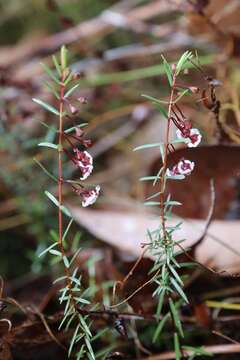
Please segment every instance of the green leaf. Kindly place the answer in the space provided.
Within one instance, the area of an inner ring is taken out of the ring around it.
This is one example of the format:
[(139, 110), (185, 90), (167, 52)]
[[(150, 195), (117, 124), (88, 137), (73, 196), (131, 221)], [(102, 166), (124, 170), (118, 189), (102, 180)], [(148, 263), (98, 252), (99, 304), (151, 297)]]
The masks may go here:
[(77, 303), (80, 303), (88, 305), (91, 303), (89, 301), (83, 298), (79, 297), (74, 297), (74, 299), (75, 299)]
[(48, 252), (52, 249), (57, 245), (58, 245), (57, 241), (56, 243), (52, 244), (44, 250), (38, 255), (40, 257), (47, 253)]
[(185, 176), (181, 174), (177, 175), (166, 176), (167, 179), (174, 180), (181, 180), (185, 179)]
[(38, 144), (38, 146), (52, 148), (58, 150), (58, 145), (52, 143), (46, 142), (42, 142)]
[(66, 279), (68, 277), (65, 275), (63, 276), (62, 276), (58, 278), (53, 281), (53, 284), (55, 284), (62, 281)]
[(80, 327), (80, 325), (79, 323), (76, 327), (76, 328), (72, 336), (71, 341), (68, 352), (68, 356), (69, 358), (71, 354), (75, 343), (76, 338), (78, 334), (78, 331)]
[(60, 115), (58, 110), (51, 105), (50, 105), (47, 103), (46, 103), (39, 99), (33, 98), (32, 100), (36, 103), (44, 108), (50, 112), (54, 114), (59, 116)]
[(191, 51), (187, 51), (185, 52), (184, 52), (182, 56), (180, 58), (176, 66), (176, 75), (178, 75), (182, 69), (183, 69), (187, 62), (193, 58), (193, 55)]
[(55, 89), (48, 81), (44, 81), (44, 83), (50, 92), (50, 93), (54, 94), (55, 97), (59, 100), (60, 100), (60, 96), (59, 95)]
[(72, 217), (68, 224), (66, 229), (63, 235), (62, 241), (65, 241), (65, 239), (71, 226), (73, 222), (73, 218)]
[(92, 335), (88, 325), (87, 324), (84, 319), (83, 316), (79, 316), (79, 319), (81, 323), (86, 334), (87, 334), (91, 337)]
[(164, 168), (162, 168), (164, 167), (160, 168), (156, 176), (156, 178), (153, 183), (153, 188), (155, 186), (157, 182), (160, 178), (161, 173), (163, 172)]
[(161, 292), (159, 297), (157, 309), (156, 314), (157, 318), (159, 318), (161, 314), (164, 301), (165, 293), (166, 292), (165, 288), (161, 288)]
[(147, 230), (147, 235), (149, 238), (152, 243), (153, 241), (153, 240), (151, 232), (148, 228)]
[(184, 286), (184, 284), (180, 277), (174, 268), (169, 264), (168, 266), (169, 268), (176, 280), (177, 281), (179, 282), (180, 286)]
[(48, 252), (54, 255), (62, 257), (60, 256), (62, 256), (61, 252), (57, 250), (52, 249)]
[(166, 323), (170, 316), (170, 313), (167, 313), (162, 319), (159, 323), (154, 333), (153, 338), (153, 343), (157, 342), (156, 341), (159, 337), (163, 328), (164, 328), (165, 323)]
[(167, 201), (163, 204), (166, 206), (180, 206), (183, 204), (177, 201), (170, 200), (168, 201)]
[(50, 178), (57, 182), (58, 182), (58, 179), (47, 170), (41, 163), (42, 162), (40, 162), (35, 158), (32, 159), (40, 166), (40, 167)]
[(176, 309), (173, 301), (170, 297), (169, 299), (169, 304), (172, 315), (175, 325), (179, 332), (182, 337), (184, 337), (184, 335), (180, 319), (178, 313), (177, 309)]
[[(58, 207), (59, 207), (59, 203), (58, 201), (50, 192), (46, 191), (45, 190), (45, 195)], [(66, 207), (62, 205), (60, 208), (61, 208), (61, 210), (66, 216), (71, 217), (72, 217), (70, 212), (69, 211)]]
[(160, 204), (160, 202), (150, 201), (144, 202), (144, 205), (147, 206), (159, 206)]
[(72, 80), (73, 74), (71, 71), (64, 82), (64, 84), (66, 87), (68, 83)]
[(54, 73), (46, 64), (42, 63), (40, 63), (42, 67), (43, 67), (45, 71), (48, 75), (55, 83), (60, 84), (61, 84), (60, 80), (56, 77)]
[(60, 53), (61, 62), (61, 66), (62, 70), (65, 70), (67, 66), (67, 52), (68, 52), (66, 47), (64, 44), (61, 48)]
[(79, 86), (79, 84), (77, 84), (75, 85), (68, 90), (64, 96), (64, 98), (68, 98)]
[(69, 330), (69, 328), (71, 324), (73, 321), (74, 319), (75, 321), (76, 313), (73, 313), (72, 316), (71, 315), (68, 321), (65, 326), (65, 331)]
[(184, 89), (186, 90), (182, 91), (180, 95), (175, 99), (173, 103), (175, 104), (184, 96), (188, 93), (189, 93), (189, 90), (188, 89)]
[(42, 125), (50, 130), (55, 132), (56, 134), (57, 132), (57, 131), (55, 127), (51, 126), (50, 126), (44, 122), (40, 120), (37, 119), (38, 122)]
[(71, 307), (72, 309), (71, 302), (71, 298), (70, 296), (66, 296), (67, 300), (65, 304), (64, 310), (64, 314), (71, 313)]
[(160, 144), (160, 151), (162, 162), (163, 163), (164, 163), (165, 157), (165, 148), (163, 143), (161, 146)]
[(85, 341), (86, 344), (88, 349), (91, 356), (91, 360), (95, 360), (95, 356), (91, 345), (90, 341), (86, 336)]
[(157, 99), (148, 95), (142, 94), (143, 97), (151, 101), (152, 101), (152, 103), (161, 105), (162, 104), (169, 104), (169, 102), (164, 100)]
[(85, 345), (83, 344), (77, 354), (76, 359), (77, 360), (78, 360), (82, 359), (85, 353)]
[(70, 267), (70, 264), (68, 258), (65, 256), (62, 257), (65, 267), (68, 268)]
[(158, 192), (152, 195), (147, 198), (146, 197), (146, 201), (153, 199), (160, 196), (161, 192)]
[(58, 73), (59, 77), (63, 76), (62, 75), (60, 64), (59, 64), (57, 59), (55, 55), (53, 55), (52, 58), (54, 65)]
[(147, 177), (143, 177), (138, 180), (143, 181), (152, 181), (156, 179), (156, 178), (159, 179), (160, 179), (160, 177), (154, 176), (145, 176)]
[(108, 327), (104, 328), (103, 329), (98, 331), (92, 338), (91, 341), (93, 342), (97, 340), (97, 339), (101, 337), (106, 333), (109, 331)]
[(167, 119), (168, 119), (168, 114), (166, 110), (163, 106), (158, 103), (154, 103), (155, 106), (163, 116)]
[(179, 338), (177, 333), (174, 333), (174, 345), (176, 360), (180, 360), (181, 358), (181, 354), (180, 345)]
[(67, 134), (68, 133), (69, 133), (73, 132), (75, 129), (76, 128), (80, 128), (84, 127), (88, 125), (88, 123), (84, 123), (77, 125), (69, 128), (63, 131)]
[(142, 150), (144, 149), (156, 147), (158, 147), (163, 143), (153, 143), (149, 144), (145, 144), (137, 147), (132, 150), (134, 151)]
[(59, 238), (59, 234), (53, 229), (50, 230), (50, 235), (55, 242), (58, 242)]
[(184, 143), (188, 143), (190, 141), (189, 138), (182, 138), (180, 139), (176, 139), (172, 141), (171, 140), (171, 144)]
[(142, 96), (147, 99), (150, 100), (161, 113), (167, 120), (168, 118), (168, 114), (166, 110), (162, 105), (162, 103), (167, 103), (168, 105), (168, 102), (163, 101), (150, 96), (149, 95), (145, 95), (143, 94)]
[(72, 246), (71, 247), (73, 252), (77, 251), (77, 250), (79, 247), (79, 242), (82, 234), (79, 232), (77, 232), (74, 237), (72, 242)]
[[(64, 316), (58, 328), (59, 330), (61, 329), (63, 325), (66, 321), (71, 314), (72, 316), (72, 312), (71, 309), (69, 309), (65, 312), (64, 310)], [(59, 301), (61, 304), (60, 298)], [(69, 300), (71, 300), (70, 298)]]
[(187, 303), (189, 303), (189, 302), (184, 292), (180, 286), (176, 281), (174, 278), (170, 277), (170, 280), (175, 289), (182, 299)]
[(70, 265), (72, 265), (79, 254), (82, 250), (81, 248), (77, 250), (74, 254), (70, 262)]
[(163, 59), (163, 63), (164, 69), (168, 79), (169, 85), (172, 86), (173, 82), (173, 77), (172, 70), (169, 64), (166, 59), (165, 59), (163, 55), (161, 55), (162, 59)]

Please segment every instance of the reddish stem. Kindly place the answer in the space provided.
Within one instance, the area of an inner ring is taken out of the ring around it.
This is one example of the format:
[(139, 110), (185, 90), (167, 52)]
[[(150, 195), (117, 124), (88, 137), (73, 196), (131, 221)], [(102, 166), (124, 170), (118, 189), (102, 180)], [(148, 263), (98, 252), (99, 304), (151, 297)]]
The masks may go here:
[[(65, 78), (65, 74), (64, 70), (61, 79), (60, 92), (59, 115), (59, 122), (58, 153), (58, 200), (59, 204), (58, 211), (58, 216), (59, 234), (58, 245), (62, 255), (62, 258), (66, 257), (65, 250), (63, 244), (63, 225), (62, 208), (63, 202), (62, 189), (63, 181), (64, 183), (63, 177), (62, 156), (64, 151), (63, 144), (63, 138), (64, 134), (63, 129), (64, 105), (64, 101), (65, 83), (64, 85)], [(76, 306), (75, 300), (72, 292), (71, 275), (68, 267), (64, 266), (66, 277), (66, 285), (68, 286), (70, 297), (75, 308)]]
[(163, 169), (161, 178), (160, 183), (160, 217), (162, 228), (163, 233), (164, 243), (168, 242), (166, 229), (164, 211), (164, 202), (165, 198), (164, 193), (165, 183), (165, 179), (167, 167), (167, 159), (169, 144), (169, 138), (170, 130), (171, 118), (172, 108), (174, 105), (173, 101), (174, 97), (174, 94), (176, 86), (176, 80), (177, 76), (176, 73), (176, 69), (174, 69), (173, 76), (173, 80), (171, 90), (170, 99), (168, 109), (168, 113), (167, 128), (166, 132), (164, 152), (163, 161)]
[(62, 203), (62, 186), (63, 182), (62, 161), (62, 157), (63, 149), (62, 145), (63, 141), (63, 120), (64, 98), (64, 93), (65, 89), (64, 80), (64, 75), (63, 73), (61, 81), (60, 94), (59, 115), (59, 132), (58, 145), (59, 149), (58, 154), (58, 199), (59, 205), (58, 212), (59, 234), (59, 239), (58, 243), (62, 253), (63, 255), (64, 251), (62, 240), (63, 235), (62, 210), (61, 211)]

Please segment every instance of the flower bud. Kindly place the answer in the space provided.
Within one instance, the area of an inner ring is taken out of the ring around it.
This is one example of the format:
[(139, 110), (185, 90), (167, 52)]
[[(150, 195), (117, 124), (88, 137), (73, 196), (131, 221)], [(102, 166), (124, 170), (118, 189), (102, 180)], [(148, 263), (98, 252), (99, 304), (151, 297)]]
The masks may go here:
[(195, 94), (199, 93), (200, 89), (199, 88), (194, 86), (190, 86), (188, 89), (194, 94)]
[(86, 97), (81, 96), (81, 98), (80, 96), (77, 100), (82, 104), (87, 104), (87, 100)]
[(77, 113), (78, 111), (78, 109), (76, 107), (69, 103), (69, 107), (70, 111), (73, 115)]

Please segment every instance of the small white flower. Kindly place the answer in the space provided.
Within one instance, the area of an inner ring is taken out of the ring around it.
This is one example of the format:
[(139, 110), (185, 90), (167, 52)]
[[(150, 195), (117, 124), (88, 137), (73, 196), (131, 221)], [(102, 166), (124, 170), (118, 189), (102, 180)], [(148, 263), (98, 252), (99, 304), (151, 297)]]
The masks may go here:
[(95, 189), (87, 190), (83, 191), (81, 194), (82, 198), (83, 198), (82, 202), (82, 206), (85, 207), (86, 207), (93, 204), (97, 199), (100, 191), (100, 187), (98, 184)]
[(195, 163), (189, 160), (183, 159), (182, 159), (175, 165), (174, 165), (172, 169), (169, 169), (169, 167), (166, 171), (166, 175), (169, 177), (176, 175), (183, 175), (185, 176), (190, 175), (193, 170), (195, 166)]
[(195, 163), (189, 160), (182, 159), (184, 160), (180, 160), (177, 165), (177, 173), (183, 175), (190, 175), (193, 170), (195, 166)]
[(189, 135), (190, 142), (187, 143), (187, 146), (190, 147), (197, 147), (201, 141), (202, 137), (202, 136), (198, 129), (194, 128), (190, 130), (190, 137)]
[(178, 139), (182, 139), (186, 138), (190, 141), (187, 144), (188, 147), (197, 147), (201, 141), (202, 137), (202, 136), (198, 129), (194, 128), (193, 128), (189, 130), (189, 132), (188, 136), (183, 134), (183, 132), (179, 129), (176, 130), (176, 135)]
[(82, 175), (82, 177), (80, 177), (80, 180), (84, 180), (87, 179), (92, 172), (93, 168), (93, 159), (91, 155), (86, 151), (80, 151), (77, 149), (73, 151), (77, 152), (76, 153), (76, 159), (77, 157), (76, 165), (80, 168)]
[(84, 151), (83, 150), (82, 155), (79, 160), (82, 164), (82, 166), (85, 166), (90, 164), (91, 166), (93, 163), (93, 159), (91, 155), (86, 151)]
[(93, 168), (93, 166), (92, 165), (86, 166), (84, 167), (80, 165), (81, 166), (79, 166), (82, 173), (82, 177), (80, 177), (80, 180), (86, 180), (92, 172)]

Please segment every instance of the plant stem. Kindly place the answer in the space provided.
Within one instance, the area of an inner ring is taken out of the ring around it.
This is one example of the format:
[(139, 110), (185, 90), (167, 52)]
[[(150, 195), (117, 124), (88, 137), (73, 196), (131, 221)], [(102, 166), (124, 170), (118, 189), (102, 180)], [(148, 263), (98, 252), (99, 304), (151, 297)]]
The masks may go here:
[[(64, 137), (63, 129), (64, 107), (64, 101), (65, 85), (64, 83), (65, 79), (65, 75), (64, 70), (61, 79), (60, 91), (59, 114), (59, 127), (58, 131), (59, 135), (58, 140), (58, 200), (59, 204), (58, 211), (58, 220), (59, 232), (58, 245), (62, 255), (62, 259), (66, 258), (66, 255), (63, 243), (63, 222), (62, 209), (63, 201), (62, 190), (62, 186), (64, 181), (63, 179), (62, 156), (64, 151), (63, 146), (63, 135)], [(66, 278), (66, 285), (69, 290), (69, 294), (74, 308), (76, 305), (74, 297), (72, 293), (72, 288), (71, 277), (69, 269), (64, 262), (64, 267)]]
[(61, 250), (62, 254), (64, 254), (63, 242), (62, 237), (63, 239), (63, 232), (62, 211), (61, 209), (62, 205), (62, 186), (63, 182), (62, 163), (62, 158), (63, 148), (62, 144), (63, 140), (63, 120), (64, 98), (64, 93), (65, 89), (64, 80), (64, 75), (62, 75), (60, 91), (59, 115), (59, 128), (58, 149), (58, 200), (59, 204), (58, 215), (59, 235), (59, 239), (58, 241), (59, 247)]
[(170, 98), (168, 109), (168, 114), (167, 127), (165, 140), (165, 144), (163, 158), (163, 169), (160, 184), (160, 219), (162, 228), (164, 243), (167, 244), (168, 240), (166, 229), (164, 212), (165, 184), (165, 179), (167, 167), (167, 159), (169, 143), (169, 138), (171, 119), (171, 115), (173, 103), (175, 89), (176, 87), (176, 71), (174, 68), (173, 77), (173, 82), (172, 82)]

